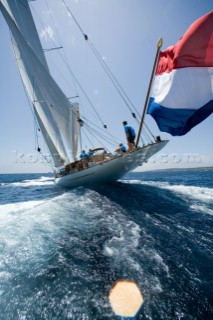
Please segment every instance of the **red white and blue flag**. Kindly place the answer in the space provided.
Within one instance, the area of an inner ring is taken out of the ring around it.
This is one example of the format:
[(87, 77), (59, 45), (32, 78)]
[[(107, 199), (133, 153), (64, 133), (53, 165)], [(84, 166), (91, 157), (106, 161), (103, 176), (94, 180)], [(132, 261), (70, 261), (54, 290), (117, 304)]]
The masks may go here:
[(213, 10), (194, 22), (175, 46), (168, 47), (165, 51), (160, 52), (159, 61), (156, 70), (156, 75), (151, 94), (147, 113), (152, 115), (161, 131), (167, 132), (174, 136), (180, 136), (185, 134), (198, 124), (208, 117), (213, 111)]

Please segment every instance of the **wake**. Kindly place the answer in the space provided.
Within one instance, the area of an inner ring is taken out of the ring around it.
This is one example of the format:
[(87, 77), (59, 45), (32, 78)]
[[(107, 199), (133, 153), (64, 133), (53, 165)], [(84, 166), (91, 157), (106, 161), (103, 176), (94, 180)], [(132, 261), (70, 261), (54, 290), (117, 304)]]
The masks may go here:
[(146, 181), (136, 180), (124, 180), (121, 182), (131, 184), (137, 184), (150, 186), (159, 188), (160, 189), (170, 190), (176, 194), (181, 196), (184, 195), (185, 197), (192, 198), (206, 202), (213, 203), (213, 188), (201, 187), (194, 186), (176, 185), (170, 185), (169, 183), (165, 182)]
[(193, 186), (179, 185), (172, 185), (167, 182), (144, 181), (138, 180), (123, 180), (122, 183), (147, 186), (159, 189), (160, 190), (168, 190), (172, 192), (175, 196), (179, 197), (183, 200), (188, 203), (190, 209), (195, 212), (204, 214), (213, 215), (213, 188)]

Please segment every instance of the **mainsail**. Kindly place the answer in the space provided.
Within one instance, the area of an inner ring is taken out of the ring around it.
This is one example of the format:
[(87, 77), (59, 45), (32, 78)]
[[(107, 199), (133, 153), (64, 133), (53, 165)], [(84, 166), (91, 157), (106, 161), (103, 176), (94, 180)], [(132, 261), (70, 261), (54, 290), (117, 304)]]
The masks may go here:
[(56, 167), (58, 167), (75, 159), (77, 151), (79, 124), (78, 119), (79, 113), (77, 104), (71, 104), (50, 74), (46, 60), (27, 0), (0, 0), (0, 8), (9, 27), (12, 35), (12, 40), (17, 63), (23, 83), (30, 97), (34, 107), (35, 115)]

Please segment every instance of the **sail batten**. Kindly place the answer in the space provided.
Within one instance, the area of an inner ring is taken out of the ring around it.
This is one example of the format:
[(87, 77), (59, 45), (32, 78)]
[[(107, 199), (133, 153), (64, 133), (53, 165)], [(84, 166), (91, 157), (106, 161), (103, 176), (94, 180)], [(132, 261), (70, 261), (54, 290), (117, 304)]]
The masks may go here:
[(50, 74), (46, 60), (36, 29), (30, 9), (27, 0), (16, 1), (8, 0), (2, 0), (0, 3), (0, 8), (9, 27), (12, 35), (12, 39), (17, 62), (21, 77), (36, 111), (35, 114), (41, 127), (42, 133), (47, 144), (54, 161), (55, 166), (59, 166), (74, 159), (76, 151), (76, 138), (77, 132), (72, 110), (76, 111), (76, 106), (74, 107), (67, 98)]

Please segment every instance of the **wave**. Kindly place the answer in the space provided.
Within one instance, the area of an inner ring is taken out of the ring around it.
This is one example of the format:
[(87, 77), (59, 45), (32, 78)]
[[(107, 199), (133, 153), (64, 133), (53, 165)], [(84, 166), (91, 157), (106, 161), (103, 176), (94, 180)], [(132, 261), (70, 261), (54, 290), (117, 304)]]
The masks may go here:
[(20, 187), (39, 186), (54, 185), (54, 178), (48, 177), (41, 177), (41, 178), (29, 180), (24, 180), (20, 182), (15, 182), (7, 184), (7, 185), (11, 186)]
[(178, 195), (184, 196), (186, 197), (195, 199), (210, 203), (213, 202), (213, 188), (201, 187), (196, 186), (176, 185), (172, 185), (167, 182), (146, 181), (136, 180), (122, 180), (123, 183), (145, 185), (155, 187), (162, 189), (170, 190)]
[(211, 202), (213, 199), (213, 188), (200, 187), (190, 186), (179, 185), (176, 185), (172, 186), (166, 186), (165, 188), (180, 194), (184, 195), (188, 197), (198, 199), (196, 200), (201, 200), (205, 202)]
[[(156, 211), (148, 211), (138, 199), (141, 195), (137, 187), (126, 186), (119, 183), (113, 188), (105, 188), (94, 190), (83, 188), (74, 189), (66, 191), (56, 188), (38, 188), (30, 187), (23, 190), (22, 186), (34, 186), (52, 183), (52, 178), (42, 177), (38, 179), (21, 181), (21, 195), (32, 193), (32, 197), (30, 201), (5, 204), (0, 206), (0, 271), (0, 279), (1, 287), (0, 294), (8, 295), (10, 311), (9, 317), (15, 310), (14, 300), (26, 306), (30, 299), (35, 307), (35, 315), (40, 307), (46, 305), (47, 300), (52, 302), (44, 309), (51, 314), (50, 310), (64, 308), (63, 304), (72, 304), (73, 319), (78, 314), (80, 318), (87, 318), (87, 309), (96, 310), (105, 317), (106, 308), (102, 309), (106, 300), (99, 295), (103, 287), (109, 289), (109, 284), (118, 279), (134, 279), (139, 285), (146, 298), (146, 312), (152, 307), (158, 309), (163, 313), (171, 302), (169, 296), (170, 292), (175, 292), (171, 299), (175, 300), (177, 312), (181, 307), (182, 301), (187, 301), (187, 294), (185, 288), (193, 292), (193, 285), (197, 285), (195, 278), (199, 271), (193, 272), (197, 267), (194, 257), (199, 247), (196, 242), (198, 231), (193, 229), (191, 224), (185, 226), (184, 221), (177, 214), (175, 217), (167, 215), (164, 220), (158, 212), (159, 202), (156, 206)], [(145, 185), (162, 189), (170, 189), (172, 193), (189, 196), (191, 191), (195, 193), (203, 189), (204, 199), (199, 208), (205, 207), (209, 197), (211, 189), (171, 185), (161, 182), (133, 180), (124, 183)], [(159, 300), (164, 292), (169, 292), (166, 298), (169, 303)], [(211, 246), (206, 240), (204, 249), (206, 253)], [(26, 316), (34, 314), (32, 305)], [(63, 301), (54, 297), (61, 297), (61, 288), (63, 288)], [(194, 241), (196, 245), (195, 252), (190, 244)], [(16, 186), (10, 189), (16, 194), (18, 190)], [(189, 275), (182, 266), (184, 260)], [(35, 198), (44, 193), (45, 199)], [(197, 210), (195, 200), (191, 209)], [(153, 190), (151, 197), (155, 197), (156, 189)], [(138, 202), (143, 209), (138, 209)], [(71, 284), (66, 279), (72, 279)], [(32, 285), (29, 290), (29, 280)], [(176, 225), (181, 231), (177, 232)], [(193, 294), (192, 299), (198, 298)], [(38, 189), (38, 195), (34, 191)], [(211, 240), (211, 234), (207, 237)], [(159, 194), (164, 192), (160, 190)], [(136, 198), (134, 203), (134, 194)]]
[(22, 202), (7, 204), (0, 205), (0, 212), (1, 212), (0, 216), (2, 217), (3, 214), (10, 214), (17, 213), (23, 211), (28, 211), (28, 210), (36, 207), (46, 202), (44, 201), (34, 200), (36, 201), (30, 201)]
[(203, 205), (204, 206), (199, 205), (195, 204), (197, 205), (191, 205), (190, 207), (191, 209), (199, 212), (208, 214), (213, 216), (213, 210)]
[(14, 176), (12, 181), (11, 178), (6, 181), (6, 179), (0, 188), (1, 200), (1, 205), (7, 205), (4, 210), (8, 212), (11, 210), (15, 212), (16, 210), (14, 206), (15, 202), (18, 209), (19, 203), (23, 205), (24, 202), (26, 206), (34, 201), (41, 200), (45, 200), (51, 198), (63, 192), (57, 188), (52, 177), (41, 176), (37, 178), (29, 179), (25, 179), (29, 177), (24, 178), (20, 176)]
[[(101, 256), (111, 258), (111, 262), (127, 268), (131, 272), (132, 268), (141, 274), (141, 266), (137, 261), (137, 253), (141, 235), (141, 229), (138, 224), (127, 218), (123, 208), (106, 197), (100, 197), (99, 193), (95, 191), (87, 189), (80, 189), (69, 191), (50, 199), (29, 201), (0, 205), (0, 231), (4, 231), (4, 236), (0, 237), (0, 246), (17, 247), (20, 239), (26, 239), (30, 238), (30, 242), (40, 242), (40, 249), (44, 254), (47, 249), (44, 242), (46, 231), (53, 244), (58, 238), (58, 251), (66, 238), (73, 251), (73, 255), (75, 258), (75, 252), (77, 248), (76, 259), (85, 259), (88, 250), (88, 243), (93, 243), (92, 246), (99, 250), (96, 244), (96, 238), (103, 241), (103, 246), (98, 258)], [(39, 253), (35, 247), (35, 256)]]

